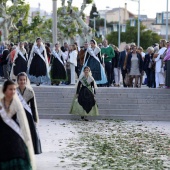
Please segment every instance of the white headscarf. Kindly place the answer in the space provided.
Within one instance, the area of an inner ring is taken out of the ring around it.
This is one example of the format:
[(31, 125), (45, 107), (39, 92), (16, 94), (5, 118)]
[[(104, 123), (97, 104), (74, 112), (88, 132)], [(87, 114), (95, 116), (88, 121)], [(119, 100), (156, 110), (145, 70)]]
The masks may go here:
[[(24, 142), (26, 145), (28, 150), (29, 156), (31, 162), (32, 168), (34, 170), (36, 170), (35, 162), (34, 153), (32, 142), (32, 141), (31, 137), (28, 123), (25, 112), (21, 103), (17, 95), (16, 93), (11, 104), (10, 109), (12, 111), (16, 113), (17, 113), (17, 118), (19, 122), (20, 127), (22, 134)], [(1, 97), (5, 97), (4, 96), (2, 92), (2, 86), (1, 88), (0, 90), (1, 90), (0, 95)]]
[[(49, 74), (48, 70), (49, 70), (48, 58), (47, 55), (45, 47), (43, 43), (41, 41), (40, 51), (42, 49), (44, 51), (45, 61), (46, 66), (47, 70), (47, 76), (50, 77)], [(35, 41), (31, 51), (30, 56), (28, 62), (28, 72), (30, 68), (30, 66), (33, 58), (33, 54), (36, 47), (37, 49), (37, 42)], [(40, 40), (42, 40), (41, 37)]]
[[(30, 91), (31, 89), (32, 94), (33, 92), (34, 99), (34, 103), (36, 114), (36, 119), (38, 124), (39, 120), (39, 116), (38, 113), (37, 104), (35, 96), (35, 93), (32, 87), (29, 79), (26, 73), (22, 72), (23, 73), (18, 73), (21, 74), (27, 78), (26, 89), (27, 87)], [(20, 75), (18, 75), (18, 76), (19, 76)], [(18, 85), (18, 87), (19, 87), (19, 86)]]
[[(92, 75), (92, 73), (91, 70), (89, 71), (88, 78), (86, 78), (87, 81), (90, 84), (91, 82), (94, 82), (94, 88), (97, 89), (97, 85)], [(83, 77), (85, 77), (84, 69), (81, 73), (79, 77), (79, 79), (78, 82), (76, 86), (78, 86), (78, 84), (80, 80), (83, 83), (82, 80)], [(85, 67), (86, 68), (86, 67)], [(90, 68), (89, 69), (90, 69)]]
[(24, 45), (21, 49), (20, 47), (20, 43), (19, 43), (17, 48), (16, 49), (15, 56), (14, 57), (12, 66), (10, 74), (10, 79), (12, 80), (16, 80), (16, 76), (14, 74), (14, 70), (13, 70), (15, 65), (15, 61), (18, 57), (18, 53), (21, 52), (24, 56), (26, 53), (26, 58), (28, 61), (28, 55), (25, 48), (24, 49)]

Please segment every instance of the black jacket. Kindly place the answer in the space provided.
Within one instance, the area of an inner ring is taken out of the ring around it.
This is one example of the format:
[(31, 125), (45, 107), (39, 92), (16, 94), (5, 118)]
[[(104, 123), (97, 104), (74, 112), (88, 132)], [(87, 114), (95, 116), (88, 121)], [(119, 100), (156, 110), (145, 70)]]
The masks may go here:
[(121, 52), (120, 53), (119, 58), (118, 67), (122, 69), (120, 70), (123, 70), (123, 68), (126, 56), (126, 51), (125, 50)]
[(8, 59), (7, 58), (9, 54), (10, 53), (8, 49), (6, 49), (3, 51), (2, 58), (2, 65), (6, 65), (8, 63)]
[(112, 67), (114, 68), (118, 68), (119, 67), (118, 63), (119, 65), (119, 59), (120, 53), (118, 51), (114, 51), (115, 53), (115, 57), (112, 58)]
[[(142, 57), (138, 52), (137, 54), (138, 62), (139, 66), (139, 70), (141, 74), (143, 70), (143, 62)], [(131, 68), (131, 63), (132, 53), (131, 53), (128, 55), (126, 69), (127, 67), (128, 72), (130, 72)]]
[(143, 68), (145, 72), (147, 69), (148, 69), (150, 61), (152, 60), (154, 65), (153, 57), (154, 53), (150, 54), (152, 55), (146, 54), (145, 56), (144, 63), (144, 67)]

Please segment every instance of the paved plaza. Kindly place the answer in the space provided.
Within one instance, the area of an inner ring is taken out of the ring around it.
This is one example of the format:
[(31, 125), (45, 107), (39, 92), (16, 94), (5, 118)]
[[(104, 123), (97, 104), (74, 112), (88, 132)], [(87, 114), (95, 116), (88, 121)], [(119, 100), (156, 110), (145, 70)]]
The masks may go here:
[[(113, 121), (91, 121), (87, 122), (66, 120), (51, 120), (41, 119), (38, 128), (41, 139), (42, 144), (43, 154), (36, 156), (37, 168), (39, 170), (85, 170), (89, 169), (94, 170), (100, 168), (91, 167), (92, 162), (88, 161), (87, 152), (86, 153), (88, 146), (83, 144), (87, 141), (86, 136), (89, 136), (89, 139), (91, 139), (91, 135), (98, 135), (96, 139), (100, 139), (100, 135), (105, 136), (114, 134), (117, 135), (121, 135), (118, 137), (129, 134), (134, 135), (134, 139), (139, 140), (140, 145), (142, 142), (145, 148), (151, 145), (150, 140), (158, 139), (156, 145), (160, 145), (159, 141), (166, 139), (170, 141), (170, 122), (149, 122), (129, 121), (125, 122)], [(169, 169), (170, 165), (166, 162), (170, 162), (170, 157), (166, 156), (162, 159), (158, 152), (156, 157), (163, 160), (165, 169)], [(113, 143), (114, 148), (120, 145), (120, 141), (115, 142), (117, 143)], [(149, 154), (153, 148), (150, 148), (148, 152), (147, 154)], [(142, 137), (147, 136), (147, 141)], [(129, 142), (133, 142), (133, 138), (131, 138)], [(144, 136), (138, 136), (142, 134), (141, 131), (143, 132)], [(108, 168), (102, 168), (102, 165), (100, 169), (110, 169)], [(168, 147), (164, 143), (164, 148)], [(152, 136), (148, 138), (147, 134)], [(82, 144), (82, 138), (85, 141)], [(161, 164), (156, 165), (161, 167)], [(170, 151), (170, 144), (168, 149)], [(148, 168), (142, 168), (146, 170)], [(98, 152), (96, 149), (96, 154)], [(111, 168), (112, 170), (115, 168)], [(148, 139), (152, 138), (154, 139)], [(160, 148), (161, 151), (161, 145)]]

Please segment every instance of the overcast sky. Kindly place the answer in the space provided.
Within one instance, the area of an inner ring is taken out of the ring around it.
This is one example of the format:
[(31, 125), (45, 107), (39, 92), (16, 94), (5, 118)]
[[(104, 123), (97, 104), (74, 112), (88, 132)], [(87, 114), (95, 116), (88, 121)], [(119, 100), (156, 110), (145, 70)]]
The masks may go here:
[[(166, 11), (166, 4), (167, 0), (140, 0), (141, 4), (141, 14), (145, 14), (148, 15), (149, 18), (155, 18), (157, 12), (162, 12)], [(106, 5), (107, 6), (111, 8), (115, 8), (121, 6), (119, 7), (124, 7), (124, 4), (127, 3), (127, 7), (129, 11), (135, 14), (139, 13), (138, 12), (138, 3), (131, 0), (94, 0), (94, 1), (96, 4), (98, 10), (102, 10), (106, 9)], [(52, 0), (26, 0), (30, 5), (32, 7), (38, 7), (38, 3), (42, 4), (41, 5), (41, 9), (43, 9), (47, 11), (47, 12), (51, 12), (52, 10)], [(81, 3), (84, 0), (73, 0), (74, 7), (75, 6), (80, 7)], [(91, 8), (91, 5), (90, 5), (86, 8), (85, 12), (88, 16)], [(58, 7), (62, 6), (61, 5), (61, 0), (58, 0)], [(169, 3), (169, 12), (170, 10), (170, 1)]]

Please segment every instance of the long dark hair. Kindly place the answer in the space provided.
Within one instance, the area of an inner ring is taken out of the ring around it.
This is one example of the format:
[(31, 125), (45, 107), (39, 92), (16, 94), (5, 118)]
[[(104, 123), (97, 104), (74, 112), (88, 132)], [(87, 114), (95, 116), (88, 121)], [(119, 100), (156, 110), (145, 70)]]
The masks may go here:
[(5, 81), (2, 88), (2, 92), (5, 93), (8, 87), (8, 86), (12, 85), (16, 85), (15, 82), (12, 81), (12, 80), (9, 80)]

